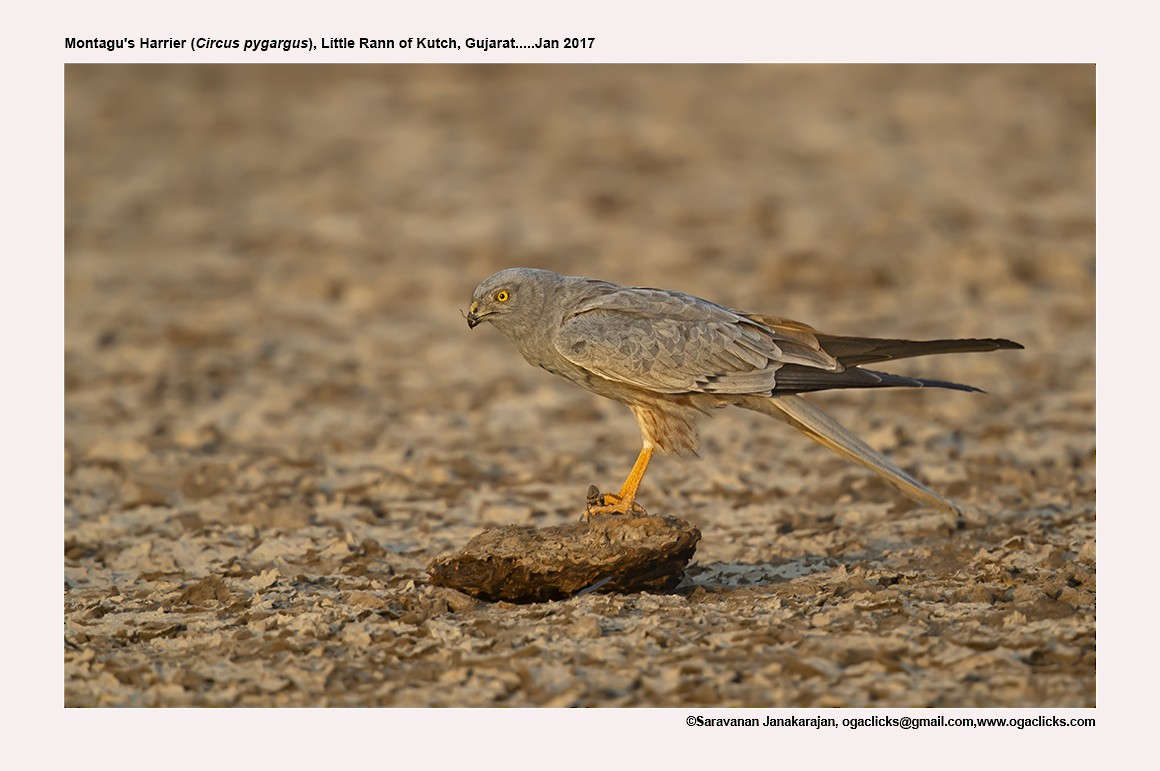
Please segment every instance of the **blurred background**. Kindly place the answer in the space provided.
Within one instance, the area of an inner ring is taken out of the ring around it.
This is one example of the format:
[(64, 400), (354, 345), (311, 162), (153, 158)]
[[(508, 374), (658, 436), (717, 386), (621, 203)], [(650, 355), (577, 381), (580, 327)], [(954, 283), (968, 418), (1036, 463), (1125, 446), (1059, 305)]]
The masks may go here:
[[(228, 561), (229, 552), (193, 557), (165, 544), (211, 529), (258, 528), (251, 537), (317, 527), (387, 544), (403, 574), (490, 524), (561, 524), (579, 515), (588, 483), (616, 490), (636, 455), (640, 437), (628, 411), (527, 365), (487, 324), (470, 332), (461, 316), (478, 281), (506, 266), (533, 266), (625, 283), (683, 290), (732, 307), (796, 318), (828, 332), (903, 337), (1009, 337), (1028, 350), (901, 362), (894, 371), (973, 383), (990, 396), (937, 392), (837, 393), (815, 401), (980, 518), (1016, 518), (1045, 505), (1094, 518), (1095, 248), (1094, 66), (304, 66), (68, 65), (66, 69), (66, 526), (77, 593), (164, 568), (187, 577)], [(658, 460), (640, 492), (646, 508), (692, 519), (707, 533), (699, 557), (753, 562), (807, 547), (785, 541), (768, 523), (843, 520), (831, 507), (856, 502), (895, 512), (910, 510), (892, 488), (757, 414), (725, 414), (705, 429), (701, 461)], [(145, 532), (154, 543), (145, 554), (132, 550)]]

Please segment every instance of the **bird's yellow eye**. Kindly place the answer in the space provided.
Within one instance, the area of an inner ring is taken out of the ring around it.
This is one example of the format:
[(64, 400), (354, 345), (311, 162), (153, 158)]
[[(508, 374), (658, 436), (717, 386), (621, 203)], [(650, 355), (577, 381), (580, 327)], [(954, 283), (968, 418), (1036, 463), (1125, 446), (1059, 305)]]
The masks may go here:
[(508, 301), (509, 297), (509, 292), (502, 290), (497, 293), (495, 297), (497, 301), (502, 303)]

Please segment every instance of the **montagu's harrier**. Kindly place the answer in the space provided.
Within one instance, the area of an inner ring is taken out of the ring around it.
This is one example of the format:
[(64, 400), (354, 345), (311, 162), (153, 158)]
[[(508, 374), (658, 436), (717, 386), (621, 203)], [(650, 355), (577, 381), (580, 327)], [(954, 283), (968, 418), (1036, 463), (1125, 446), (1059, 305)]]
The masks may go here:
[(526, 360), (598, 394), (625, 403), (637, 418), (644, 445), (620, 492), (590, 497), (587, 514), (642, 512), (634, 500), (653, 451), (684, 453), (696, 451), (696, 421), (714, 409), (732, 404), (777, 418), (837, 453), (872, 470), (920, 502), (959, 515), (958, 507), (907, 474), (800, 395), (807, 392), (838, 388), (935, 387), (978, 392), (974, 387), (945, 381), (901, 376), (863, 368), (867, 364), (922, 355), (1023, 348), (1007, 339), (952, 339), (921, 341), (835, 336), (785, 318), (737, 311), (681, 292), (622, 286), (590, 278), (565, 276), (541, 269), (515, 268), (494, 273), (475, 288), (467, 319), (470, 328), (488, 320), (515, 345)]

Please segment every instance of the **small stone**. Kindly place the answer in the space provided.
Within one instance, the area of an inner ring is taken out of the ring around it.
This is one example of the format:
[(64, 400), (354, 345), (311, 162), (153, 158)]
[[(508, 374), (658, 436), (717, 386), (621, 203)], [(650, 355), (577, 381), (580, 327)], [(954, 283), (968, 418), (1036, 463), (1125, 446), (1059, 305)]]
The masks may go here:
[(579, 639), (595, 639), (603, 636), (603, 631), (597, 617), (589, 615), (586, 615), (577, 620), (572, 626), (572, 637)]

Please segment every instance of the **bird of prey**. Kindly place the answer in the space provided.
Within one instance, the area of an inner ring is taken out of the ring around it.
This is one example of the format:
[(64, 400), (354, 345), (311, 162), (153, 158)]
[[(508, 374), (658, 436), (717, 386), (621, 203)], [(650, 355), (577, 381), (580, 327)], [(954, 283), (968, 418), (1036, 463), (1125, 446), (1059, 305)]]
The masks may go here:
[(637, 491), (654, 450), (682, 454), (696, 451), (698, 419), (718, 408), (731, 405), (753, 410), (783, 421), (829, 449), (868, 468), (922, 503), (961, 517), (961, 509), (902, 470), (800, 395), (804, 393), (839, 388), (932, 387), (979, 392), (979, 388), (946, 381), (894, 375), (862, 367), (868, 364), (921, 355), (1023, 348), (1007, 339), (950, 339), (919, 341), (831, 335), (790, 319), (735, 310), (681, 292), (618, 285), (590, 278), (560, 275), (543, 269), (510, 268), (494, 274), (477, 285), (466, 319), (470, 329), (487, 320), (513, 343), (528, 362), (567, 379), (595, 393), (626, 404), (637, 420), (644, 441), (641, 451), (619, 494), (601, 494), (593, 488), (586, 515), (644, 512), (636, 502)]

